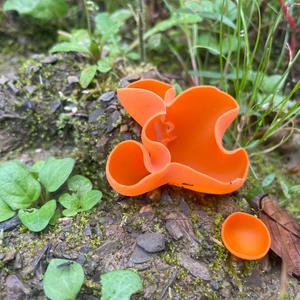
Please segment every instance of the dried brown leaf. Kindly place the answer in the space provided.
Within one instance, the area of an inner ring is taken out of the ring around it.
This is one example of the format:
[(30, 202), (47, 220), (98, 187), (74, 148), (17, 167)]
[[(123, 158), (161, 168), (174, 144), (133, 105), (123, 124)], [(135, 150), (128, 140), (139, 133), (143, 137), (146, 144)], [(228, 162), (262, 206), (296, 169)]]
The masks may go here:
[(261, 198), (260, 205), (261, 208), (259, 216), (268, 228), (271, 236), (271, 248), (277, 255), (281, 257), (286, 264), (288, 273), (293, 274), (300, 276), (300, 222), (291, 216), (287, 211), (280, 207), (276, 199), (267, 195)]

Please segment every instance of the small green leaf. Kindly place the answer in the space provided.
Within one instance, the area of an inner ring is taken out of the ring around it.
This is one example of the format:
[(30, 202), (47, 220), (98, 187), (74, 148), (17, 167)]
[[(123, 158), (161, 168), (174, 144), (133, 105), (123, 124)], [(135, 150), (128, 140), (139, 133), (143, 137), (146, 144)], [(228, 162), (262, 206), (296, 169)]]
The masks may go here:
[(79, 292), (84, 281), (84, 272), (82, 267), (79, 263), (68, 260), (60, 259), (52, 259), (49, 264), (45, 274), (43, 282), (44, 290), (46, 296), (52, 300), (74, 300)]
[(116, 271), (109, 272), (101, 276), (102, 291), (102, 295), (101, 300), (130, 300), (131, 295), (141, 290), (143, 287), (142, 281), (139, 275), (135, 272), (127, 270), (114, 270)]
[(57, 159), (53, 157), (49, 157), (41, 169), (39, 173), (39, 179), (40, 181), (44, 186), (48, 192), (53, 192), (59, 189), (64, 183), (70, 175), (73, 169), (75, 163), (74, 159), (71, 158)]
[(81, 208), (80, 211), (87, 211), (91, 209), (100, 201), (102, 197), (102, 193), (98, 190), (92, 190), (80, 196), (80, 204)]
[[(281, 89), (284, 83), (284, 80), (282, 80), (282, 75), (275, 74), (270, 76), (265, 75), (264, 77), (261, 85), (260, 88), (264, 93), (268, 94), (274, 92), (275, 87), (279, 90)], [(278, 83), (278, 87), (277, 85)]]
[(5, 202), (0, 199), (0, 222), (2, 222), (8, 219), (9, 219), (15, 215), (15, 212), (12, 210), (11, 209)]
[(0, 200), (4, 201), (8, 206), (14, 210), (31, 207), (30, 206), (40, 197), (41, 187), (39, 183), (33, 176), (27, 168), (19, 162), (15, 161), (8, 161), (0, 164)]
[(109, 13), (105, 12), (101, 12), (103, 13), (98, 13), (95, 18), (95, 32), (101, 35), (101, 38), (102, 42), (106, 42), (108, 40), (113, 39), (115, 38), (115, 34), (117, 33), (119, 28), (119, 24), (113, 20)]
[(91, 190), (92, 190), (92, 185), (91, 181), (87, 178), (81, 175), (76, 175), (70, 178), (69, 178), (67, 182), (69, 190), (70, 190), (74, 192), (87, 192)]
[(77, 210), (80, 209), (80, 204), (79, 199), (76, 194), (72, 194), (72, 195), (68, 193), (63, 193), (59, 198), (59, 202), (64, 208)]
[(97, 67), (99, 71), (99, 72), (104, 73), (105, 73), (109, 72), (112, 68), (113, 60), (111, 58), (107, 57), (105, 58), (103, 58), (97, 62)]
[(77, 52), (82, 53), (89, 56), (90, 55), (90, 51), (88, 49), (81, 45), (69, 42), (61, 42), (63, 43), (59, 43), (53, 46), (49, 51), (50, 54), (58, 52)]
[(29, 15), (36, 18), (44, 20), (51, 20), (59, 18), (65, 16), (68, 10), (68, 6), (65, 0), (6, 0), (3, 7), (3, 11), (16, 10), (19, 14)]
[(97, 66), (95, 65), (88, 65), (88, 66), (84, 68), (81, 72), (80, 79), (80, 84), (82, 87), (83, 88), (87, 88), (89, 84), (90, 84), (93, 79), (95, 75), (97, 70)]
[(62, 211), (64, 216), (73, 216), (80, 212), (87, 211), (93, 208), (100, 201), (102, 197), (102, 193), (100, 191), (96, 190), (92, 190), (85, 192), (79, 191), (79, 193), (76, 193), (71, 195), (67, 193), (64, 194), (59, 197), (59, 203), (66, 209)]
[(35, 171), (35, 172), (39, 173), (39, 172), (45, 163), (45, 162), (44, 160), (40, 160), (38, 161), (37, 161), (32, 165), (31, 170)]
[(263, 180), (262, 183), (262, 187), (266, 187), (270, 185), (274, 180), (276, 176), (274, 175), (276, 174), (270, 173), (272, 174), (268, 174)]
[(37, 209), (34, 208), (25, 210), (19, 210), (18, 216), (23, 225), (27, 227), (30, 230), (34, 232), (39, 232), (45, 229), (53, 215), (54, 215), (56, 207), (56, 202), (55, 200), (51, 200), (42, 206), (41, 208)]
[(300, 185), (296, 185), (292, 186), (289, 190), (289, 193), (295, 193), (300, 192)]

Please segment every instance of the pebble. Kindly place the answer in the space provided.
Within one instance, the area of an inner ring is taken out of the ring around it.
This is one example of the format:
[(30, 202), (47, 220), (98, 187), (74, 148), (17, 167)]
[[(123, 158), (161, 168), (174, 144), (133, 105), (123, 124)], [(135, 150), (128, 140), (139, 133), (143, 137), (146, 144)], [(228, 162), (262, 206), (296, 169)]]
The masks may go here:
[(171, 214), (167, 217), (168, 219), (166, 223), (166, 228), (169, 233), (172, 237), (173, 239), (177, 240), (181, 239), (184, 235), (179, 225), (176, 220), (172, 219), (172, 217), (176, 217), (176, 214)]
[(15, 275), (9, 275), (6, 279), (6, 291), (7, 295), (6, 300), (22, 300), (26, 299), (28, 294), (29, 294), (29, 289), (25, 287), (25, 286), (21, 280)]
[(115, 92), (113, 91), (108, 91), (110, 92), (106, 92), (99, 97), (99, 100), (104, 102), (108, 102), (114, 99), (115, 96)]
[(54, 113), (61, 105), (61, 101), (59, 100), (55, 100), (51, 102), (50, 107), (51, 112)]
[(57, 57), (53, 55), (52, 55), (45, 57), (42, 61), (42, 63), (47, 64), (52, 64), (56, 62), (57, 61)]
[(185, 268), (195, 277), (199, 278), (203, 280), (208, 281), (212, 278), (211, 277), (208, 267), (203, 263), (197, 261), (188, 256), (189, 255), (180, 254), (179, 257), (179, 263)]
[(14, 229), (14, 228), (20, 224), (20, 222), (18, 216), (16, 216), (6, 221), (0, 223), (0, 231), (3, 230), (3, 231), (10, 230)]
[(147, 252), (137, 245), (136, 245), (132, 254), (129, 260), (129, 264), (131, 265), (131, 263), (135, 264), (139, 264), (144, 263), (150, 260), (151, 258), (151, 254)]
[(165, 248), (165, 238), (163, 234), (159, 233), (146, 233), (139, 235), (137, 238), (137, 244), (142, 248), (148, 252), (153, 253), (163, 251)]
[(103, 114), (104, 111), (101, 109), (96, 109), (90, 113), (88, 119), (89, 122), (92, 123), (97, 122), (99, 117)]
[(68, 76), (67, 79), (67, 81), (69, 85), (74, 83), (78, 83), (79, 82), (79, 78), (76, 76)]
[(115, 253), (116, 251), (120, 249), (121, 245), (119, 241), (117, 240), (108, 240), (94, 251), (95, 254), (99, 256), (106, 256), (106, 255)]

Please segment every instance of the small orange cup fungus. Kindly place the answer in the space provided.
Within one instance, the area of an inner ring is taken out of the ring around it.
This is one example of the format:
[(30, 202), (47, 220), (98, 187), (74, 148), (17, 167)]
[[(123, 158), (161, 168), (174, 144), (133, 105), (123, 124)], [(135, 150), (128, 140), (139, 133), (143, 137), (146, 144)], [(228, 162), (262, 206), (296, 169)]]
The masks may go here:
[(224, 222), (222, 226), (221, 234), (223, 242), (225, 246), (231, 253), (237, 257), (248, 260), (256, 260), (261, 258), (265, 256), (269, 250), (271, 242), (270, 234), (265, 224), (261, 220), (254, 216), (246, 213), (241, 212), (237, 212), (230, 215)]
[(106, 167), (107, 178), (112, 188), (121, 194), (131, 196), (143, 194), (165, 184), (170, 184), (201, 192), (216, 194), (225, 194), (236, 190), (242, 186), (245, 181), (248, 171), (249, 163), (246, 151), (241, 148), (230, 151), (223, 148), (222, 143), (223, 135), (238, 113), (239, 107), (236, 101), (229, 95), (212, 86), (201, 86), (193, 87), (176, 96), (175, 89), (171, 85), (155, 80), (147, 79), (133, 82), (126, 88), (119, 89), (117, 94), (121, 103), (127, 111), (142, 127), (141, 139), (142, 143), (130, 140), (118, 144), (109, 155)]

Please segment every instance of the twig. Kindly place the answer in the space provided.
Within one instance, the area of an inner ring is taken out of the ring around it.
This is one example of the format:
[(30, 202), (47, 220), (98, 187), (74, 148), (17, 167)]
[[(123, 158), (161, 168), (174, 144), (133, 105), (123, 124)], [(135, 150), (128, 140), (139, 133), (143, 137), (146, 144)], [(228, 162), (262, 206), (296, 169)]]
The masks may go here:
[(172, 273), (167, 282), (160, 295), (159, 300), (162, 300), (165, 296), (166, 293), (169, 288), (170, 287), (171, 287), (175, 280), (177, 276), (178, 272), (178, 270), (176, 270), (176, 271)]
[(139, 40), (140, 56), (141, 62), (144, 62), (145, 60), (145, 55), (144, 36), (144, 31), (143, 12), (143, 0), (137, 0), (137, 16), (138, 14), (137, 20), (138, 30)]

